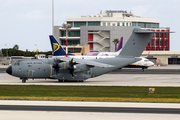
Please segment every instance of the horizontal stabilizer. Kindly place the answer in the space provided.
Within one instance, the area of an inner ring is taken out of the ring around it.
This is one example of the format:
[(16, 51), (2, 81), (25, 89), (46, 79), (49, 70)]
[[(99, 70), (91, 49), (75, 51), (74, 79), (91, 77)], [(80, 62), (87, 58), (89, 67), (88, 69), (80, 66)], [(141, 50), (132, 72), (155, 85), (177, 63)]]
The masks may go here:
[(173, 32), (169, 32), (165, 31), (167, 32), (159, 31), (150, 31), (141, 29), (138, 29), (134, 30), (134, 33), (139, 34), (149, 34), (162, 33), (175, 33)]

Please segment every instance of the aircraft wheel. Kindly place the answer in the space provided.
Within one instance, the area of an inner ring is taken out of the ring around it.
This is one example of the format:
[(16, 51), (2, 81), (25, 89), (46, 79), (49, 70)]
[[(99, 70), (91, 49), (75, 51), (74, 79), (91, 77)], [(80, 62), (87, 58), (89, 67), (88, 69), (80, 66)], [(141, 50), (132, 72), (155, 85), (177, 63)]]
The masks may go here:
[(58, 80), (58, 82), (65, 82), (62, 80)]
[(22, 79), (22, 83), (26, 83), (26, 82), (25, 78), (23, 81)]

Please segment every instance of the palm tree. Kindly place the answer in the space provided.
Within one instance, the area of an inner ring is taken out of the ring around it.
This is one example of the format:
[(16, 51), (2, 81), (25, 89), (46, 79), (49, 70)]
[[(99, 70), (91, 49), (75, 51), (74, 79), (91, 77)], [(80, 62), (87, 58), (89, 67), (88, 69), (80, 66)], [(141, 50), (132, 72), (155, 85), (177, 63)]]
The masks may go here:
[(119, 44), (119, 39), (115, 39), (111, 42), (114, 42), (115, 46), (115, 50), (116, 52), (117, 46), (118, 42)]

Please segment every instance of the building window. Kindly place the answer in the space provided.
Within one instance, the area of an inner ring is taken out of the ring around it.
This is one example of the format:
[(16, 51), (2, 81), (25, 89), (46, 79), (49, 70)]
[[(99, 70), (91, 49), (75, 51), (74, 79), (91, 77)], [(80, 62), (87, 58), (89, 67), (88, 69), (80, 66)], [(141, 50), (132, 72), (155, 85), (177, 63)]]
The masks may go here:
[(118, 21), (117, 26), (120, 26), (120, 23)]
[(154, 40), (151, 41), (151, 46), (154, 46)]
[(124, 22), (123, 21), (122, 26), (125, 26)]
[(108, 22), (108, 26), (110, 26), (110, 22)]
[(68, 22), (66, 23), (71, 25), (71, 27), (74, 27), (72, 22)]
[(156, 33), (156, 37), (159, 38), (160, 37), (160, 33)]
[[(68, 40), (68, 45), (75, 45), (80, 44), (80, 40)], [(66, 40), (62, 40), (61, 38), (61, 45), (66, 45)]]
[[(159, 28), (159, 24), (157, 23), (145, 23), (137, 22), (139, 23), (134, 22), (133, 21), (132, 26), (139, 26), (143, 28)], [(130, 26), (131, 26), (131, 25), (130, 24)]]
[(160, 41), (160, 45), (158, 46), (161, 46), (161, 39)]
[(103, 22), (103, 26), (106, 26), (106, 22)]
[(74, 27), (86, 26), (86, 22), (74, 22)]
[(142, 27), (140, 28), (145, 28), (145, 23), (138, 23), (138, 26)]
[(151, 23), (151, 28), (159, 28), (159, 24), (157, 23)]
[(146, 23), (146, 28), (151, 28), (151, 23)]
[(128, 26), (128, 23), (126, 23), (126, 26)]
[(168, 46), (168, 42), (169, 41), (165, 40), (165, 46)]
[(130, 25), (131, 27), (131, 22)]
[(88, 26), (100, 26), (100, 22), (88, 22)]
[(134, 23), (133, 21), (132, 26), (137, 26), (135, 22)]
[(167, 38), (167, 33), (165, 33), (165, 38)]
[[(69, 32), (68, 33), (68, 37), (80, 37), (80, 31), (71, 31)], [(61, 35), (62, 37), (66, 37), (66, 31), (61, 31)]]
[(82, 48), (68, 48), (68, 52), (71, 53), (81, 53)]

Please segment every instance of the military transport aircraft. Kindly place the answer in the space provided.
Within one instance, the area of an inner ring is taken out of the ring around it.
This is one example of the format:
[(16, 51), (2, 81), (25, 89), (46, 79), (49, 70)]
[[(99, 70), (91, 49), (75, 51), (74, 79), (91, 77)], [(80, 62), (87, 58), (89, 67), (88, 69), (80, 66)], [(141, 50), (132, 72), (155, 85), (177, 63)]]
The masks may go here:
[(133, 28), (132, 34), (123, 48), (119, 55), (113, 58), (96, 59), (92, 60), (80, 59), (65, 57), (52, 58), (44, 59), (19, 60), (15, 61), (12, 65), (7, 68), (6, 71), (9, 74), (13, 76), (19, 77), (22, 81), (24, 83), (29, 79), (58, 79), (59, 81), (63, 80), (64, 81), (83, 81), (89, 78), (96, 77), (109, 72), (125, 66), (134, 62), (141, 60), (140, 56), (148, 43), (151, 39), (154, 33), (166, 33), (164, 32), (159, 32), (149, 31), (137, 28)]

